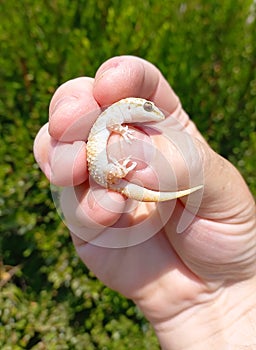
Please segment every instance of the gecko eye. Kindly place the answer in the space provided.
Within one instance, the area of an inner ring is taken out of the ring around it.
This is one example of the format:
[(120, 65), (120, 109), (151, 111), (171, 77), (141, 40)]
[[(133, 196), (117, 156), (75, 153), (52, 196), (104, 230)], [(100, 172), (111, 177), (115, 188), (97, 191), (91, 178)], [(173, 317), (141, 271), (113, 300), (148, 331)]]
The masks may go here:
[(149, 101), (146, 101), (143, 106), (144, 110), (148, 112), (151, 112), (153, 109), (153, 103)]

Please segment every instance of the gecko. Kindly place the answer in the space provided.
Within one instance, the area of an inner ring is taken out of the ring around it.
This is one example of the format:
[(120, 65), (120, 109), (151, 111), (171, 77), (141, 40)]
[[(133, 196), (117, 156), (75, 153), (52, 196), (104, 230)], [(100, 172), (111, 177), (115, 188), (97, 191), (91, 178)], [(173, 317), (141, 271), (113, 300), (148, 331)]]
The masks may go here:
[(146, 188), (130, 182), (124, 179), (129, 172), (136, 168), (137, 163), (131, 160), (131, 155), (122, 161), (117, 160), (108, 156), (107, 151), (108, 140), (112, 132), (120, 134), (126, 142), (131, 143), (134, 138), (134, 131), (126, 124), (133, 123), (141, 123), (158, 122), (165, 119), (165, 116), (156, 105), (152, 102), (142, 98), (129, 97), (121, 100), (113, 104), (103, 111), (96, 120), (91, 129), (88, 137), (86, 149), (87, 154), (88, 172), (95, 182), (107, 189), (118, 192), (127, 197), (138, 201), (147, 202), (157, 202), (170, 200), (186, 196), (202, 188), (203, 184), (187, 189), (173, 192), (157, 191)]

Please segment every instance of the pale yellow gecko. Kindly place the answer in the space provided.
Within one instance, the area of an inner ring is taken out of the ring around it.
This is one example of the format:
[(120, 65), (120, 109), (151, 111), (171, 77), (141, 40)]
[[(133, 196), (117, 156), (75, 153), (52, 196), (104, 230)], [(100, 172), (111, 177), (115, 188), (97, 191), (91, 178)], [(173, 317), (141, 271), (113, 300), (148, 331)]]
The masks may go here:
[(130, 161), (130, 156), (121, 162), (108, 157), (107, 150), (107, 146), (109, 137), (112, 132), (120, 134), (126, 142), (131, 143), (134, 138), (134, 131), (121, 124), (134, 123), (157, 122), (165, 119), (164, 114), (155, 106), (153, 102), (140, 98), (134, 98), (133, 97), (123, 99), (113, 104), (101, 113), (92, 127), (88, 138), (87, 147), (87, 160), (89, 173), (96, 182), (106, 188), (120, 193), (129, 198), (140, 201), (151, 202), (165, 201), (185, 196), (202, 188), (203, 184), (191, 188), (174, 192), (164, 192), (151, 190), (135, 184), (131, 183), (124, 179), (127, 174), (136, 167), (137, 163)]

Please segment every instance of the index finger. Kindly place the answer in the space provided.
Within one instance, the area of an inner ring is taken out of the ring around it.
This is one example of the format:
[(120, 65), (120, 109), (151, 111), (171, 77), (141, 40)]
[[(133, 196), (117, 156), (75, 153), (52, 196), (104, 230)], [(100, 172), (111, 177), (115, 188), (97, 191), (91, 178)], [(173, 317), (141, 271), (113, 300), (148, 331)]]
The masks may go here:
[(110, 59), (103, 63), (96, 73), (93, 89), (93, 96), (100, 106), (108, 106), (123, 98), (130, 97), (141, 97), (153, 101), (163, 112), (167, 117), (164, 123), (160, 122), (163, 127), (170, 127), (179, 130), (184, 130), (193, 136), (204, 142), (202, 136), (188, 116), (186, 112), (182, 108), (179, 98), (172, 89), (168, 82), (157, 67), (151, 63), (138, 57), (130, 56), (119, 56)]
[(161, 73), (153, 64), (143, 59), (132, 56), (119, 56), (110, 59), (101, 65), (96, 74), (94, 83), (93, 94), (97, 102), (102, 106), (109, 105), (123, 98), (130, 97), (139, 97), (152, 100), (158, 107), (169, 113), (175, 111), (180, 102), (179, 99)]

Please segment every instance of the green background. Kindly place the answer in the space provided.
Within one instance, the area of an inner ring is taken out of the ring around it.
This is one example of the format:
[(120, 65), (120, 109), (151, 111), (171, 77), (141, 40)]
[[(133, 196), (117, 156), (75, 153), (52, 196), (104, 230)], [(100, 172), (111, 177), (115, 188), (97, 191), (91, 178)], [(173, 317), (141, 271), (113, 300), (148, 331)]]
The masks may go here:
[(49, 184), (35, 163), (32, 152), (33, 140), (40, 127), (47, 121), (49, 100), (59, 84), (82, 75), (93, 76), (100, 65), (111, 56), (130, 54), (142, 57), (157, 65), (180, 97), (184, 107), (196, 123), (213, 148), (231, 161), (241, 171), (254, 195), (256, 191), (255, 167), (256, 161), (256, 6), (249, 0), (184, 1), (144, 0), (140, 1), (116, 0), (68, 0), (24, 1), (2, 0), (0, 4), (0, 163), (0, 273), (0, 348), (4, 350), (29, 349), (100, 349), (104, 350), (113, 349), (153, 350), (159, 349), (152, 329), (132, 302), (103, 286), (81, 263), (73, 247), (67, 231), (57, 214), (51, 196)]

